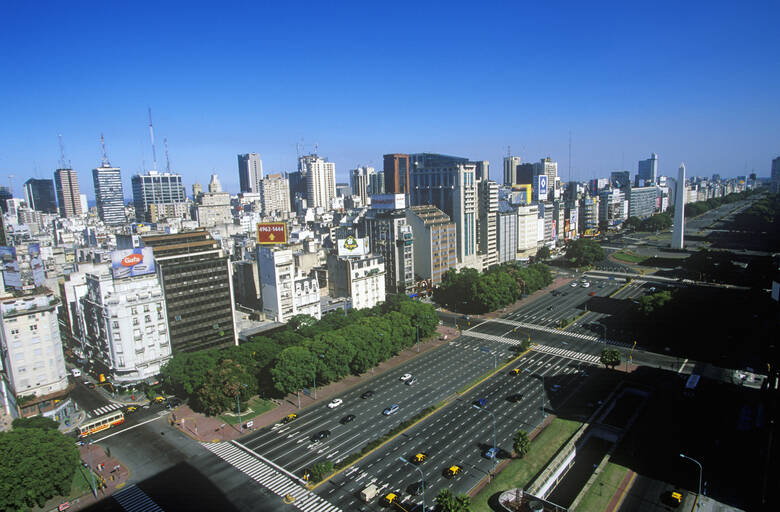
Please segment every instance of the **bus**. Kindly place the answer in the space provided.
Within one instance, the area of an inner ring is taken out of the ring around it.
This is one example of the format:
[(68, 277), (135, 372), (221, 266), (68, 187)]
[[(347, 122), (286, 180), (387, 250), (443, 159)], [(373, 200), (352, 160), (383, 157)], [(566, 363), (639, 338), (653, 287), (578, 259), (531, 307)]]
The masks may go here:
[(691, 374), (687, 380), (685, 385), (684, 394), (685, 396), (689, 397), (693, 396), (700, 379), (700, 375), (696, 374)]
[(120, 411), (116, 411), (111, 413), (85, 422), (79, 428), (79, 437), (84, 437), (101, 431), (120, 424), (124, 423), (125, 419), (124, 414)]

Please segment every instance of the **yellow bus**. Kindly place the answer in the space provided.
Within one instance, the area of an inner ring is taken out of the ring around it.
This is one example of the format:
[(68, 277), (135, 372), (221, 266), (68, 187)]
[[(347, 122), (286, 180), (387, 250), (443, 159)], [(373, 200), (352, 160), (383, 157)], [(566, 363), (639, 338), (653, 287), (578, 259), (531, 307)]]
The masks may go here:
[(122, 424), (125, 420), (124, 415), (120, 410), (112, 413), (90, 420), (82, 424), (79, 428), (79, 437), (84, 437), (88, 435), (96, 433), (114, 426)]

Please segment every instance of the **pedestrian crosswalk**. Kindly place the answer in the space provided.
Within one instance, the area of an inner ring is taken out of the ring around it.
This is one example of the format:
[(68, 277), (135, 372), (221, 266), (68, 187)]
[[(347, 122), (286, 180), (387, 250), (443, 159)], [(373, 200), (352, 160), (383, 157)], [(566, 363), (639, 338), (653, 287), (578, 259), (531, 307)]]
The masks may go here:
[(232, 443), (201, 443), (204, 447), (269, 490), (289, 501), (291, 505), (304, 512), (342, 512), (339, 508), (313, 493), (298, 483), (288, 474), (275, 468), (240, 448)]
[[(582, 333), (567, 331), (556, 328), (499, 318), (489, 320), (492, 322), (506, 324), (525, 329), (534, 330), (554, 334), (558, 336), (562, 336), (596, 342), (627, 348), (632, 348), (632, 344), (609, 339), (605, 340), (595, 336)], [(474, 329), (478, 326), (475, 326), (470, 329), (462, 332), (470, 336), (477, 337)], [(502, 339), (501, 342), (516, 345), (520, 341), (512, 342), (516, 340)], [(641, 346), (636, 346), (636, 350), (641, 350)]]
[[(376, 477), (370, 478), (370, 474), (357, 465), (353, 465), (343, 473), (349, 482), (353, 484), (358, 484), (360, 488), (364, 488), (371, 484), (376, 486), (380, 495), (385, 493), (386, 489), (391, 490), (396, 487), (391, 482), (382, 480)], [(422, 504), (422, 499), (419, 497), (409, 496), (401, 501), (404, 508), (412, 508)], [(426, 481), (426, 488), (428, 484)]]
[(533, 347), (534, 351), (550, 354), (566, 358), (593, 364), (600, 364), (600, 358), (598, 355), (588, 354), (570, 350), (538, 344)]
[(132, 485), (113, 494), (112, 498), (117, 501), (126, 512), (164, 512), (162, 508), (155, 503), (147, 494), (135, 485)]
[(89, 413), (91, 417), (95, 417), (103, 415), (115, 410), (123, 408), (124, 404), (112, 403), (105, 406), (98, 408), (94, 409)]

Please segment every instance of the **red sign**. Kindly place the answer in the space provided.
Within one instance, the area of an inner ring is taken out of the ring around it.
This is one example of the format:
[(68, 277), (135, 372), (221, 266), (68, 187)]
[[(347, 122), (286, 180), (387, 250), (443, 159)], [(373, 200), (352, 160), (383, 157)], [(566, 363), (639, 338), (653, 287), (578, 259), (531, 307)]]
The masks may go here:
[(143, 261), (143, 257), (142, 254), (134, 253), (124, 257), (121, 261), (121, 265), (125, 267), (131, 267)]
[(283, 244), (287, 242), (287, 228), (286, 223), (280, 222), (273, 223), (257, 223), (257, 243), (262, 245)]

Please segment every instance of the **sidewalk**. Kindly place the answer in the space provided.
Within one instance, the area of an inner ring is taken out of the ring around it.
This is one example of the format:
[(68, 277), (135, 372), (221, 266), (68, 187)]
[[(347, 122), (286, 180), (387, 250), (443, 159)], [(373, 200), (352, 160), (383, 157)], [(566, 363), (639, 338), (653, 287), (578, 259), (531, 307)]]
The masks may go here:
[(382, 363), (360, 376), (350, 375), (339, 381), (317, 388), (317, 399), (301, 393), (301, 409), (298, 409), (298, 395), (290, 394), (281, 400), (272, 400), (278, 405), (273, 409), (254, 417), (242, 417), (244, 425), (250, 419), (253, 423), (253, 427), (240, 432), (238, 425), (234, 426), (225, 423), (217, 417), (211, 417), (195, 412), (187, 405), (179, 406), (170, 417), (176, 428), (198, 442), (219, 442), (233, 440), (253, 430), (278, 423), (287, 415), (293, 413), (299, 414), (302, 410), (312, 405), (329, 401), (333, 397), (342, 394), (351, 388), (367, 381), (375, 376), (391, 370), (421, 354), (440, 347), (456, 337), (459, 333), (452, 327), (441, 325), (437, 326), (437, 335), (431, 337), (427, 342), (422, 343), (419, 355), (415, 346), (403, 351), (396, 356)]
[[(69, 511), (77, 511), (91, 506), (124, 487), (130, 475), (129, 469), (118, 460), (107, 455), (105, 448), (96, 444), (79, 446), (79, 453), (82, 464), (81, 473), (88, 478), (90, 483), (88, 487), (91, 487), (91, 479), (88, 471), (90, 463), (95, 475), (95, 486), (97, 490), (97, 498), (90, 489), (88, 493), (69, 502)], [(49, 510), (57, 510), (56, 504), (53, 509), (47, 508)], [(53, 506), (47, 502), (48, 507)]]

